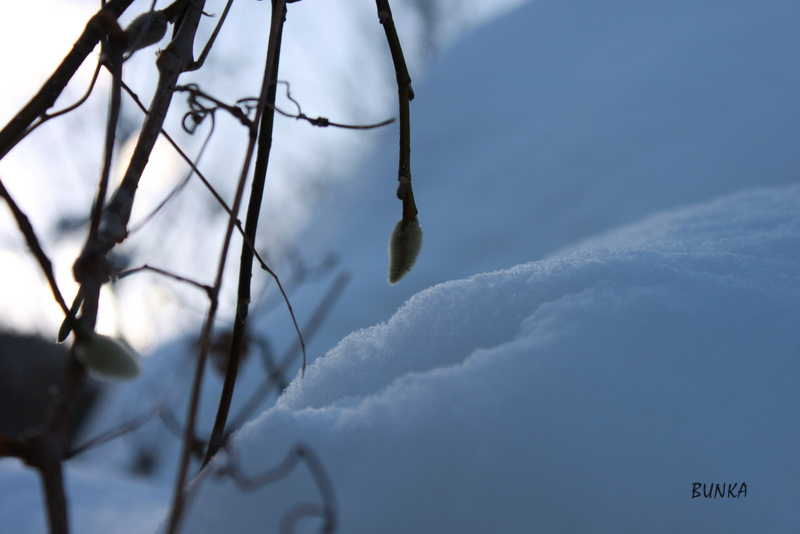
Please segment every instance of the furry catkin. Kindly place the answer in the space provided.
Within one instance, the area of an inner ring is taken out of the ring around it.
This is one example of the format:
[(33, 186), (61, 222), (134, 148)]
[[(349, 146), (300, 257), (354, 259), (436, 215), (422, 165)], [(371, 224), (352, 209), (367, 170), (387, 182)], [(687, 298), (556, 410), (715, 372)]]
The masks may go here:
[(417, 217), (410, 221), (399, 221), (395, 226), (391, 235), (389, 246), (389, 265), (388, 280), (390, 284), (394, 284), (401, 280), (413, 267), (418, 257), (422, 247), (423, 239), (423, 232)]
[(76, 356), (92, 375), (101, 378), (106, 378), (122, 380), (131, 379), (137, 376), (140, 372), (140, 366), (138, 356), (127, 344), (104, 335), (94, 333), (76, 342), (75, 351)]
[(157, 43), (165, 36), (167, 29), (167, 20), (165, 15), (160, 11), (148, 11), (135, 18), (125, 29), (125, 33), (127, 37), (127, 42), (126, 51), (131, 52), (144, 48)]

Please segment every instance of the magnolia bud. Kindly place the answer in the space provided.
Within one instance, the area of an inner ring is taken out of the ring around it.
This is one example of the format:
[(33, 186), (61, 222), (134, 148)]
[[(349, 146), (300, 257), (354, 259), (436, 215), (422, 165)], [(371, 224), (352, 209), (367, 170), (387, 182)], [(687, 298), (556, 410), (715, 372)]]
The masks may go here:
[(160, 11), (149, 11), (138, 16), (126, 27), (125, 32), (127, 39), (126, 51), (131, 52), (144, 48), (157, 43), (165, 36), (167, 29), (167, 17)]
[(394, 284), (401, 280), (413, 267), (418, 257), (422, 247), (423, 237), (423, 232), (416, 216), (413, 220), (409, 221), (400, 220), (395, 226), (391, 235), (389, 246), (389, 267), (388, 280), (390, 284)]
[(93, 375), (99, 378), (126, 380), (136, 377), (140, 371), (139, 359), (133, 349), (123, 342), (100, 334), (93, 333), (88, 336), (82, 336), (76, 341), (75, 352), (77, 358), (87, 369)]

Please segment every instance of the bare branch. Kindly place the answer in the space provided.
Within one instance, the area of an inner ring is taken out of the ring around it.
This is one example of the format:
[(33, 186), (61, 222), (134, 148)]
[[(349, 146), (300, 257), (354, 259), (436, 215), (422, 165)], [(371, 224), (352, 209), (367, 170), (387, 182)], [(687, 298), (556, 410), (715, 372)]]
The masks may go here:
[(106, 124), (106, 131), (103, 167), (97, 193), (92, 210), (90, 228), (90, 237), (96, 234), (99, 228), (103, 206), (105, 202), (111, 168), (116, 133), (121, 107), (121, 88), (123, 53), (125, 46), (124, 33), (120, 31), (109, 35), (109, 39), (104, 44), (103, 56), (112, 76), (112, 84), (108, 118)]
[[(231, 422), (229, 434), (242, 426), (249, 419), (271, 390), (276, 387), (280, 390), (284, 389), (286, 385), (284, 377), (301, 349), (294, 343), (285, 353), (281, 359), (280, 364), (276, 366), (270, 361), (267, 370), (267, 375), (263, 382), (255, 389)], [(333, 306), (340, 296), (350, 277), (349, 273), (343, 272), (338, 275), (315, 310), (303, 329), (306, 333), (306, 338), (311, 339), (319, 328), (323, 320), (329, 313)]]
[(379, 20), (384, 28), (394, 65), (398, 89), (399, 100), (400, 138), (397, 197), (403, 202), (403, 222), (407, 224), (417, 217), (418, 211), (414, 199), (411, 183), (410, 152), (410, 118), (409, 103), (414, 97), (411, 81), (406, 64), (388, 0), (376, 0)]
[(208, 285), (196, 281), (170, 272), (162, 269), (146, 265), (123, 271), (117, 274), (120, 279), (142, 271), (150, 271), (173, 279), (177, 281), (189, 284), (202, 290), (212, 299), (214, 295), (214, 288)]
[[(218, 304), (216, 296), (211, 302), (201, 337), (201, 345), (190, 397), (184, 443), (175, 484), (171, 511), (167, 530), (168, 534), (176, 534), (182, 518), (186, 497), (186, 484), (193, 436), (200, 396), (200, 390), (211, 340), (211, 334)], [(280, 40), (285, 12), (285, 0), (276, 0), (272, 12), (270, 35), (264, 79), (261, 90), (261, 101), (265, 102), (274, 99), (274, 81), (277, 77), (277, 61), (279, 56)], [(221, 254), (214, 288), (218, 291), (221, 286), (223, 274), (232, 233), (238, 222), (235, 216), (238, 211), (243, 194), (244, 186), (257, 139), (263, 139), (254, 127), (249, 130), (250, 136), (247, 152), (238, 185)], [(222, 431), (217, 432), (216, 422), (209, 444), (209, 452), (215, 447), (215, 441), (220, 439)], [(254, 125), (260, 122), (265, 106), (259, 104)], [(259, 157), (256, 162), (257, 176), (261, 158), (264, 151), (259, 150)], [(255, 186), (251, 196), (251, 201), (256, 194)], [(229, 384), (226, 376), (226, 383), (232, 391), (233, 384)], [(210, 456), (207, 451), (203, 466)], [(251, 213), (248, 209), (248, 220)], [(235, 372), (232, 379), (235, 383)], [(263, 191), (263, 178), (261, 186)], [(259, 180), (254, 179), (254, 184)]]
[(17, 144), (21, 141), (41, 125), (52, 119), (66, 114), (78, 108), (86, 102), (94, 89), (100, 70), (101, 64), (98, 62), (87, 90), (79, 100), (63, 109), (50, 113), (43, 113), (17, 140)]
[[(226, 203), (193, 161), (189, 157), (180, 147), (177, 143), (162, 127), (160, 133), (172, 146), (181, 157), (190, 167), (209, 191), (221, 207), (225, 210), (227, 214), (235, 219), (230, 207)], [(142, 111), (147, 114), (147, 110), (135, 93), (123, 82), (123, 87)]]
[[(205, 466), (218, 450), (222, 440), (235, 385), (245, 334), (245, 329), (250, 301), (250, 288), (253, 258), (256, 254), (254, 246), (260, 211), (270, 154), (274, 121), (274, 113), (283, 27), (286, 13), (286, 0), (274, 0), (266, 62), (259, 101), (259, 111), (258, 154), (256, 160), (245, 226), (245, 242), (242, 247), (239, 269), (238, 302), (234, 322), (230, 355), (217, 413), (208, 448), (203, 464)], [(276, 275), (261, 261), (262, 266), (272, 275), (286, 301), (296, 328), (301, 338), (297, 323), (285, 292)], [(271, 108), (269, 113), (265, 112), (265, 108)]]
[(108, 33), (109, 21), (115, 21), (129, 6), (134, 0), (111, 0), (102, 7), (88, 22), (83, 32), (61, 64), (45, 83), (40, 90), (0, 132), (0, 160), (25, 136), (26, 129), (52, 106), (75, 73), (95, 47), (102, 37)]
[(281, 115), (299, 120), (304, 120), (317, 127), (336, 127), (344, 129), (363, 130), (375, 129), (385, 126), (394, 122), (394, 117), (377, 123), (364, 125), (355, 125), (339, 123), (331, 121), (327, 118), (323, 117), (311, 118), (304, 114), (298, 101), (290, 95), (290, 84), (285, 81), (278, 81), (278, 84), (286, 85), (286, 97), (297, 107), (297, 112), (293, 114), (282, 110), (276, 106), (273, 108)]
[[(179, 154), (191, 167), (193, 171), (211, 193), (220, 206), (225, 210), (243, 239), (243, 245), (249, 249), (263, 270), (269, 273), (276, 283), (286, 304), (295, 328), (303, 353), (303, 370), (306, 362), (305, 343), (291, 304), (280, 280), (276, 273), (271, 269), (258, 252), (252, 239), (246, 232), (232, 210), (221, 197), (203, 174), (166, 131), (162, 128), (161, 133)], [(135, 93), (123, 82), (123, 87), (146, 114), (146, 111)], [(226, 106), (220, 102), (204, 94), (205, 97)], [(247, 122), (253, 127), (255, 120)], [(245, 164), (245, 171), (249, 165)], [(249, 161), (249, 156), (245, 159)], [(161, 204), (166, 203), (167, 199)]]
[(90, 449), (109, 442), (138, 428), (154, 417), (162, 412), (162, 406), (156, 406), (137, 417), (115, 428), (113, 428), (90, 439), (78, 446), (71, 448), (64, 456), (65, 460), (75, 457)]
[(197, 70), (202, 67), (223, 25), (234, 0), (228, 0), (220, 18), (203, 50), (197, 60), (193, 62), (187, 69), (192, 71)]
[(32, 253), (36, 259), (47, 280), (55, 299), (67, 317), (75, 317), (70, 312), (56, 282), (51, 262), (41, 247), (35, 232), (28, 218), (25, 214), (18, 206), (0, 179), (0, 194), (6, 201)]

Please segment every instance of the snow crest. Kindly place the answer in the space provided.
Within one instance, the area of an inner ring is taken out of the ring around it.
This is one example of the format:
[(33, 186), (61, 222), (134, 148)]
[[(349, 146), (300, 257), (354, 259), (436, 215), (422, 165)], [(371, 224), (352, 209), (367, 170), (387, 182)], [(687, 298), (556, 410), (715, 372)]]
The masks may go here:
[[(497, 532), (538, 531), (670, 532), (707, 527), (730, 532), (795, 530), (800, 524), (797, 508), (797, 425), (789, 425), (800, 407), (797, 389), (800, 310), (800, 186), (740, 194), (659, 216), (587, 243), (562, 256), (435, 286), (414, 296), (386, 323), (354, 333), (308, 368), (305, 379), (295, 380), (277, 404), (239, 434), (234, 449), (243, 465), (255, 472), (277, 462), (298, 441), (318, 452), (336, 488), (342, 532)], [(297, 474), (258, 492), (259, 497), (242, 496), (226, 482), (205, 481), (190, 518), (192, 532), (216, 532), (232, 514), (242, 518), (244, 530), (257, 527), (269, 511), (278, 515), (297, 502), (318, 498), (310, 477)], [(749, 494), (713, 503), (692, 497), (692, 483), (746, 483)]]

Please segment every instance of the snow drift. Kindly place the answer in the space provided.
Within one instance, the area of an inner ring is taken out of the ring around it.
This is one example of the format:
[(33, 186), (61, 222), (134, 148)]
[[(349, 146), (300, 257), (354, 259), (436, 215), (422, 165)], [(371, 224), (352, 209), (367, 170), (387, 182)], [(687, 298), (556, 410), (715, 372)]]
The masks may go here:
[[(395, 195), (396, 138), (393, 133), (349, 188), (323, 208), (303, 251), (315, 240), (326, 253), (336, 238), (353, 283), (310, 349), (317, 356), (356, 328), (391, 319), (348, 336), (310, 367), (269, 410), (235, 436), (232, 460), (251, 476), (279, 464), (297, 442), (315, 451), (332, 481), (341, 533), (471, 532), (800, 532), (798, 350), (800, 225), (798, 70), (786, 66), (798, 48), (797, 2), (648, 2), (538, 1), (476, 32), (442, 57), (418, 89), (414, 105), (414, 181), (427, 243), (413, 272), (396, 287), (385, 284), (385, 243), (400, 211)], [(89, 473), (90, 465), (69, 464), (72, 522), (81, 533), (110, 532), (109, 516), (125, 531), (149, 531), (168, 504), (176, 442), (154, 438), (147, 426), (83, 457), (106, 472), (103, 478)], [(320, 489), (303, 463), (279, 481), (247, 493), (216, 473), (230, 458), (220, 457), (212, 472), (195, 482), (185, 532), (276, 532), (282, 517), (298, 503), (321, 503)], [(183, 339), (149, 360), (136, 387), (121, 386), (97, 418), (103, 430), (161, 399), (185, 399), (170, 377), (187, 375), (192, 343)], [(12, 461), (0, 461), (0, 524), (19, 533), (44, 530), (35, 476)], [(155, 444), (165, 461), (146, 486), (121, 480), (138, 443)], [(695, 484), (736, 484), (735, 497), (693, 498)], [(254, 321), (254, 329), (294, 343), (292, 326)], [(207, 436), (213, 393), (207, 387), (199, 433)], [(296, 310), (312, 310), (318, 294), (292, 300)], [(318, 518), (300, 522), (298, 532), (316, 531)]]
[[(256, 474), (280, 462), (295, 443), (304, 443), (319, 454), (336, 490), (341, 532), (563, 532), (794, 531), (800, 528), (797, 454), (800, 438), (797, 424), (800, 332), (800, 186), (740, 194), (650, 219), (580, 246), (564, 256), (435, 286), (414, 296), (387, 323), (353, 333), (308, 369), (304, 380), (296, 380), (273, 408), (238, 434), (232, 453), (245, 471)], [(243, 533), (275, 529), (282, 514), (296, 503), (320, 500), (309, 474), (298, 468), (292, 476), (247, 495), (222, 478), (201, 479), (186, 531), (215, 533), (233, 524)], [(737, 484), (733, 498), (692, 498), (695, 483)], [(309, 519), (300, 531), (314, 531), (319, 523)]]
[[(800, 3), (790, 0), (775, 1), (675, 0), (667, 2), (634, 2), (627, 0), (542, 0), (531, 2), (473, 32), (439, 57), (423, 79), (415, 80), (416, 97), (412, 104), (412, 174), (420, 224), (425, 231), (425, 245), (413, 271), (396, 287), (385, 284), (385, 246), (401, 210), (395, 193), (397, 169), (397, 133), (391, 130), (348, 187), (332, 198), (312, 225), (311, 237), (325, 253), (338, 244), (343, 263), (354, 275), (338, 307), (309, 346), (320, 355), (352, 331), (384, 321), (411, 296), (435, 284), (541, 259), (581, 240), (637, 222), (644, 217), (748, 189), (792, 185), (800, 175), (800, 69), (789, 67), (788, 58), (800, 56)], [(301, 251), (312, 247), (300, 241)]]

